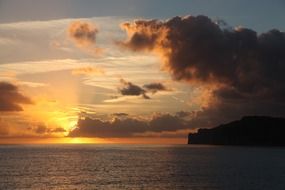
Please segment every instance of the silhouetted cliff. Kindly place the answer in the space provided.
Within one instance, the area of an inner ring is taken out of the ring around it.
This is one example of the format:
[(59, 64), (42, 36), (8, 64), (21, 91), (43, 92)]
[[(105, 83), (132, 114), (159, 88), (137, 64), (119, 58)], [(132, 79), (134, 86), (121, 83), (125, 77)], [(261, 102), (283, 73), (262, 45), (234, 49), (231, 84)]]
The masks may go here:
[(188, 144), (202, 144), (225, 145), (243, 145), (266, 146), (285, 146), (285, 118), (278, 118), (262, 116), (246, 116), (240, 120), (221, 125), (217, 127), (209, 129), (199, 129), (197, 133), (190, 133), (188, 137)]

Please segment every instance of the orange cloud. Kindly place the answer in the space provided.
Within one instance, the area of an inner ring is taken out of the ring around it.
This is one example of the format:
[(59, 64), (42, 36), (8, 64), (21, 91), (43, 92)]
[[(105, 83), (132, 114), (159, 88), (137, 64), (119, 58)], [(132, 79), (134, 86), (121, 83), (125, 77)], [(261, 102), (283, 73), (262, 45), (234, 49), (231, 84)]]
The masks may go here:
[(125, 23), (121, 24), (121, 28), (127, 32), (128, 38), (125, 42), (119, 42), (119, 44), (135, 51), (147, 50), (151, 51), (153, 50), (157, 50), (161, 48), (161, 43), (164, 43), (165, 40), (168, 32), (167, 26), (166, 28), (163, 24), (163, 23), (156, 20), (151, 20), (147, 21), (141, 20), (137, 20), (133, 23)]
[(92, 67), (83, 67), (81, 68), (73, 69), (72, 72), (73, 75), (104, 75), (105, 73), (105, 72), (102, 68)]
[(2, 118), (0, 118), (0, 137), (3, 136), (5, 136), (9, 134), (9, 123), (8, 123)]
[(98, 30), (95, 25), (90, 22), (82, 21), (75, 21), (71, 23), (68, 28), (68, 35), (73, 41), (77, 46), (83, 48), (87, 50), (91, 53), (101, 53), (103, 49), (96, 47), (96, 38), (98, 31)]
[(91, 45), (95, 44), (96, 40), (96, 34), (98, 33), (98, 29), (92, 24), (88, 22), (78, 21), (76, 21), (71, 23), (68, 29), (69, 35), (77, 44), (85, 46)]

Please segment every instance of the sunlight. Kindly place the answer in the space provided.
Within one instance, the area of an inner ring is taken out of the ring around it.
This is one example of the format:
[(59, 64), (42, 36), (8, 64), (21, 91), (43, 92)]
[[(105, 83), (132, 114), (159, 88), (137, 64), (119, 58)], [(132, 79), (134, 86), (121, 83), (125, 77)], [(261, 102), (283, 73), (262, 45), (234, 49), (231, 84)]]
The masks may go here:
[(44, 123), (47, 127), (51, 129), (58, 128), (58, 127), (62, 128), (67, 131), (63, 133), (54, 134), (52, 135), (60, 136), (67, 135), (69, 131), (75, 128), (76, 126), (78, 117), (77, 112), (72, 110), (72, 106), (70, 105), (65, 105), (58, 102), (55, 102), (44, 99), (38, 99), (34, 102), (36, 102), (33, 106), (25, 107), (25, 111), (24, 114), (29, 118), (32, 120)]
[(66, 138), (61, 138), (61, 143), (72, 144), (93, 144), (93, 143), (95, 144), (110, 143), (109, 141), (105, 139), (95, 138), (82, 138), (78, 137), (74, 138), (68, 137), (64, 137)]

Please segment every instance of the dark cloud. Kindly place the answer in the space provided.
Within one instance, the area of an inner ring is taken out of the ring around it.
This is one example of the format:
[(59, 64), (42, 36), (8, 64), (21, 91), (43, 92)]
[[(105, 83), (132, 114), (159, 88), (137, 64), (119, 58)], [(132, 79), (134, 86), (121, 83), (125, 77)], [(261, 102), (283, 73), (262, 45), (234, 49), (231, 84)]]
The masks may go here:
[[(103, 51), (103, 49), (96, 46), (96, 37), (98, 33), (99, 32), (97, 28), (93, 23), (85, 21), (75, 21), (70, 24), (67, 30), (68, 30), (68, 34), (69, 36), (77, 46), (81, 48), (91, 54), (98, 55), (96, 54), (101, 54)], [(86, 74), (88, 72), (90, 75), (90, 71), (94, 73), (94, 71), (98, 74), (98, 70), (83, 69), (75, 71), (74, 72), (75, 74), (82, 73)], [(103, 74), (101, 70), (99, 74)]]
[(29, 98), (25, 96), (20, 93), (18, 87), (10, 83), (4, 82), (0, 82), (0, 112), (11, 111), (21, 111), (23, 110), (21, 106), (21, 104), (32, 104), (32, 100)]
[(145, 94), (147, 92), (144, 89), (139, 86), (134, 84), (130, 82), (128, 82), (123, 79), (120, 80), (120, 81), (122, 85), (123, 86), (118, 89), (121, 94), (123, 95), (134, 96), (138, 96), (142, 95), (142, 97), (146, 99), (150, 99), (150, 97)]
[(155, 93), (159, 91), (164, 91), (169, 90), (161, 83), (148, 83), (150, 84), (145, 84), (143, 87), (148, 91), (153, 92), (151, 93)]
[(179, 117), (183, 118), (192, 116), (196, 113), (195, 112), (181, 111), (177, 112), (174, 114), (178, 117)]
[(190, 128), (189, 121), (181, 118), (174, 115), (166, 114), (159, 114), (154, 116), (149, 120), (141, 120), (129, 117), (124, 119), (115, 118), (114, 120), (110, 121), (105, 121), (98, 119), (82, 118), (78, 120), (77, 128), (71, 131), (68, 136), (73, 137), (132, 137), (141, 135), (146, 136), (145, 133), (150, 132), (158, 133), (163, 132), (174, 132), (178, 130)]
[(98, 29), (91, 23), (83, 21), (75, 21), (70, 24), (68, 30), (69, 36), (79, 45), (83, 45), (83, 46), (95, 44), (96, 40), (96, 36), (98, 32)]
[(56, 128), (51, 130), (51, 133), (62, 133), (67, 131), (63, 128), (59, 127)]
[(48, 132), (48, 128), (44, 125), (40, 125), (36, 127), (34, 131), (36, 132), (34, 133), (41, 134), (46, 134), (44, 133)]
[(114, 116), (121, 117), (125, 117), (129, 115), (129, 114), (121, 112), (117, 113), (113, 113), (112, 115)]
[(137, 85), (130, 82), (126, 81), (123, 79), (120, 80), (120, 81), (122, 85), (123, 86), (118, 89), (121, 95), (136, 96), (141, 96), (146, 99), (150, 99), (150, 97), (146, 94), (149, 93), (149, 92), (153, 94), (157, 93), (159, 91), (165, 91), (169, 90), (161, 83), (151, 83), (143, 85), (143, 87), (141, 87)]
[(235, 28), (221, 27), (221, 23), (217, 23), (205, 16), (189, 16), (187, 17), (175, 17), (166, 21), (152, 20), (140, 20), (133, 22), (123, 24), (122, 27), (128, 32), (128, 40), (119, 43), (124, 47), (136, 51), (150, 51), (159, 54), (162, 58), (164, 69), (170, 73), (174, 80), (182, 81), (186, 81), (190, 84), (198, 84), (206, 89), (211, 87), (212, 95), (210, 96), (214, 101), (210, 102), (208, 108), (203, 108), (201, 113), (197, 115), (209, 121), (216, 120), (216, 118), (223, 120), (223, 115), (228, 115), (235, 116), (235, 119), (239, 118), (241, 114), (260, 114), (284, 116), (285, 112), (285, 33), (275, 29), (269, 31), (265, 33), (259, 34), (253, 30), (246, 28), (239, 27)]
[(131, 136), (135, 133), (140, 133), (146, 130), (147, 126), (145, 122), (134, 119), (129, 118), (123, 120), (116, 118), (112, 121), (105, 121), (98, 119), (91, 119), (87, 117), (88, 118), (79, 119), (78, 121), (77, 128), (76, 128), (70, 132), (68, 136), (73, 137), (126, 137)]
[[(126, 30), (132, 32), (130, 38), (125, 42), (123, 42), (125, 46), (131, 49), (146, 49), (154, 51), (158, 51), (166, 58), (165, 65), (172, 75), (177, 80), (181, 80), (207, 82), (216, 82), (230, 86), (242, 93), (260, 93), (275, 84), (280, 87), (280, 83), (285, 81), (285, 77), (282, 74), (285, 69), (285, 34), (277, 30), (272, 30), (266, 33), (259, 35), (253, 30), (245, 28), (238, 28), (234, 30), (223, 30), (215, 23), (206, 16), (175, 17), (165, 22), (155, 20), (147, 21), (141, 20), (134, 23), (126, 23), (123, 25)], [(142, 36), (141, 39), (149, 39), (142, 43), (136, 40), (137, 36)]]
[(43, 124), (39, 124), (36, 128), (33, 129), (34, 132), (40, 135), (46, 134), (57, 133), (62, 133), (67, 131), (63, 128), (62, 127), (50, 128), (47, 126)]

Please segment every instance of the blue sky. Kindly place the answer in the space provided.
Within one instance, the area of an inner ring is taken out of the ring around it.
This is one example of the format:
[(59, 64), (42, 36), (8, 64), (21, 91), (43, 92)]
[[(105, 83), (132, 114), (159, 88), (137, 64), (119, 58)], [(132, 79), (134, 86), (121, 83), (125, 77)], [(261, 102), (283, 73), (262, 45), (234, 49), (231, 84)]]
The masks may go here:
[(183, 16), (188, 14), (195, 15), (203, 14), (215, 19), (223, 19), (230, 25), (235, 26), (240, 25), (254, 29), (258, 31), (265, 31), (274, 28), (284, 29), (285, 11), (284, 12), (285, 4), (284, 0), (276, 0), (272, 1), (266, 0), (189, 0), (180, 0), (176, 1), (170, 0), (88, 0), (82, 0), (78, 1), (74, 0), (61, 0), (63, 1), (51, 0), (0, 0), (0, 22), (28, 21), (35, 20), (45, 20), (67, 18), (74, 18), (108, 16), (155, 18), (164, 19), (179, 15)]

